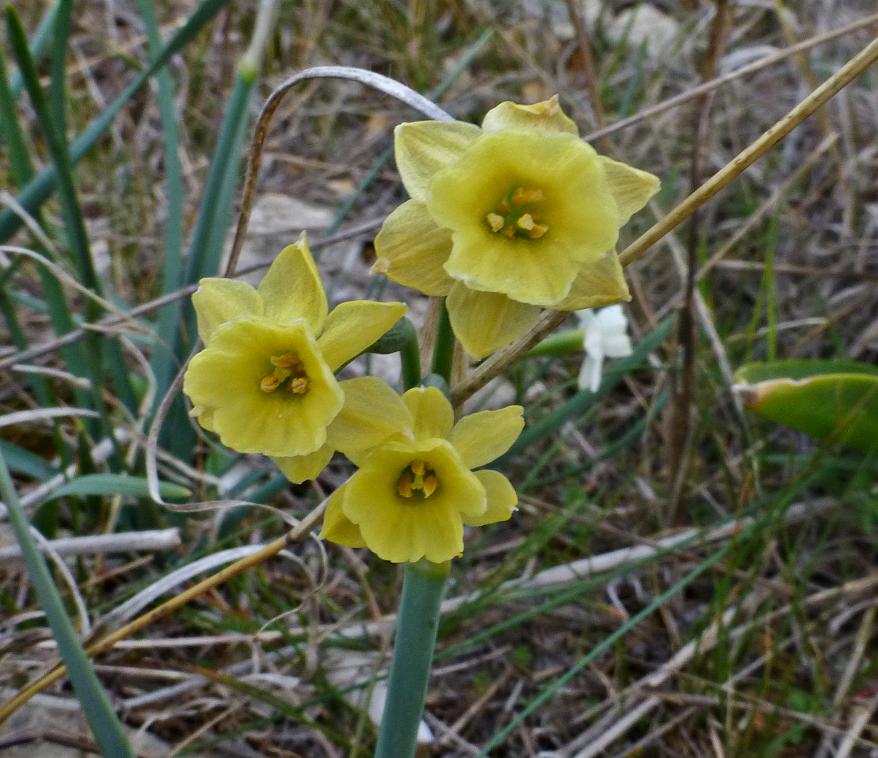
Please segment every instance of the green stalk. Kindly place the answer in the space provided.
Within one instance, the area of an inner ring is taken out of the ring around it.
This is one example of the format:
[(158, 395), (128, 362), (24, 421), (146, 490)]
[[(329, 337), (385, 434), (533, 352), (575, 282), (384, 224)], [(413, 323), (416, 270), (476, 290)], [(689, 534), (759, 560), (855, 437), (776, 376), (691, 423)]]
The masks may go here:
[(441, 377), (450, 387), (455, 339), (445, 301), (443, 299), (437, 329), (432, 359), (431, 372)]
[(404, 323), (408, 325), (408, 338), (402, 346), (400, 350), (401, 374), (402, 385), (405, 390), (418, 386), (421, 380), (420, 357), (420, 349), (416, 330), (408, 319), (404, 319)]
[(582, 351), (585, 329), (572, 329), (555, 333), (542, 340), (522, 357), (526, 358), (559, 355)]
[(449, 563), (436, 564), (423, 560), (406, 565), (402, 597), (398, 617), (393, 660), (389, 680), (389, 685), (375, 758), (414, 758), (418, 728), (423, 711), (440, 616), (439, 610), (445, 583), (449, 570)]

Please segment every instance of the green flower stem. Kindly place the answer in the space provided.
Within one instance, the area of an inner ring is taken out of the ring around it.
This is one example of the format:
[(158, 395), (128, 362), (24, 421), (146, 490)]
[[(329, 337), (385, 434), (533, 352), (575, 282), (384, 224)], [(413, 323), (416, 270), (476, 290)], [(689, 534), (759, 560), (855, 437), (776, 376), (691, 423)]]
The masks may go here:
[(524, 355), (525, 358), (559, 355), (582, 351), (585, 334), (585, 329), (574, 329), (559, 332), (542, 340)]
[(432, 359), (431, 371), (444, 379), (450, 387), (455, 338), (451, 327), (450, 320), (445, 302), (443, 299), (437, 330)]
[(400, 347), (401, 378), (404, 391), (418, 386), (421, 380), (420, 351), (417, 332), (411, 322), (407, 318), (402, 321), (406, 326), (406, 340)]
[(450, 564), (436, 564), (423, 560), (417, 563), (406, 564), (402, 597), (398, 617), (393, 660), (390, 674), (388, 690), (375, 758), (412, 758), (415, 754), (418, 728), (423, 710), (439, 622), (439, 609)]

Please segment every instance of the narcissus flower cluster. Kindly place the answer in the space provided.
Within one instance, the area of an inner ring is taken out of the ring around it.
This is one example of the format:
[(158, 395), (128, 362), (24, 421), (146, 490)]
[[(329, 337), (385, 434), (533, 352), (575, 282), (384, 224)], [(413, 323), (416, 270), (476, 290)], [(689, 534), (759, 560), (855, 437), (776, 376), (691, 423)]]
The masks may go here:
[(615, 251), (619, 228), (657, 192), (660, 181), (651, 174), (602, 156), (579, 138), (578, 128), (561, 110), (557, 97), (529, 106), (504, 102), (487, 113), (481, 127), (461, 122), (424, 121), (399, 125), (394, 133), (397, 166), (410, 198), (387, 218), (375, 242), (378, 259), (374, 268), (395, 281), (430, 295), (445, 296), (453, 331), (468, 353), (479, 358), (513, 341), (534, 325), (542, 307), (564, 310), (590, 308), (630, 299)]
[(507, 451), (523, 430), (522, 408), (518, 406), (466, 415), (455, 424), (452, 406), (441, 392), (433, 387), (410, 389), (401, 397), (376, 379), (371, 388), (371, 411), (385, 420), (388, 435), (380, 444), (350, 456), (359, 470), (333, 494), (328, 503), (322, 536), (337, 543), (354, 547), (367, 547), (381, 558), (393, 562), (414, 562), (424, 558), (437, 564), (452, 559), (463, 551), (463, 525), (479, 526), (509, 519), (517, 503), (516, 492), (505, 476), (494, 470), (479, 469)]
[(396, 302), (348, 301), (329, 312), (325, 293), (305, 236), (280, 252), (257, 288), (236, 279), (203, 278), (193, 298), (199, 335), (205, 346), (189, 363), (182, 388), (193, 404), (191, 413), (205, 429), (216, 432), (224, 444), (238, 452), (270, 455), (288, 478), (297, 483), (318, 475), (335, 451), (374, 445), (386, 433), (357, 410), (368, 404), (361, 379), (337, 381), (333, 373), (380, 338), (405, 313), (406, 305)]

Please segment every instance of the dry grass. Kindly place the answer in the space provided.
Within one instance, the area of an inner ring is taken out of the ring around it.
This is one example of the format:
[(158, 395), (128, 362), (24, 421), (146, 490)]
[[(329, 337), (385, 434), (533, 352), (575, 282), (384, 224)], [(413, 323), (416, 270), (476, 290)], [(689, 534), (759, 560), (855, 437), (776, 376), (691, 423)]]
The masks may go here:
[[(878, 150), (878, 72), (871, 70), (701, 211), (694, 229), (671, 235), (628, 271), (634, 297), (629, 313), (637, 340), (684, 304), (688, 252), (701, 268), (690, 303), (696, 337), (690, 356), (694, 379), (681, 404), (666, 402), (688, 360), (674, 337), (654, 352), (651, 369), (630, 373), (604, 400), (506, 463), (523, 497), (513, 521), (473, 534), (454, 570), (425, 717), (436, 739), (424, 755), (476, 756), (537, 697), (541, 702), (489, 752), (496, 756), (862, 756), (878, 754), (878, 672), (875, 460), (838, 451), (746, 416), (736, 405), (723, 367), (772, 356), (878, 358)], [(144, 754), (364, 756), (372, 749), (375, 727), (345, 696), (340, 663), (356, 655), (365, 687), (386, 664), (400, 581), (399, 570), (366, 554), (309, 541), (212, 591), (100, 657), (98, 670), (127, 725), (157, 740)], [(435, 3), (289, 2), (282, 9), (259, 99), (297, 68), (328, 63), (367, 67), (429, 93), (488, 28), (494, 33), (438, 102), (457, 118), (474, 121), (500, 99), (538, 100), (557, 92), (585, 135), (597, 129), (593, 95), (610, 125), (698, 86), (705, 70), (713, 3), (589, 3), (581, 7), (601, 85), (590, 92), (565, 2), (447, 0)], [(304, 84), (285, 100), (273, 122), (258, 191), (290, 197), (308, 207), (284, 208), (291, 217), (254, 219), (242, 266), (265, 261), (306, 223), (316, 235), (382, 218), (403, 196), (392, 161), (379, 168), (367, 191), (356, 193), (390, 143), (393, 125), (412, 116), (406, 108), (351, 83)], [(694, 154), (702, 178), (719, 168), (875, 37), (877, 22), (718, 86), (708, 94), (602, 136), (602, 150), (663, 177), (663, 192), (624, 231), (629, 242), (688, 192)], [(116, 119), (109, 135), (78, 167), (80, 198), (101, 270), (125, 308), (159, 297), (165, 200), (161, 129), (155, 97), (145, 90)], [(35, 521), (54, 537), (178, 526), (183, 546), (66, 558), (77, 590), (58, 579), (75, 619), (77, 593), (93, 628), (129, 598), (189, 562), (230, 548), (269, 542), (286, 527), (262, 508), (176, 515), (135, 500), (90, 497), (40, 508)], [(239, 52), (253, 23), (250, 12), (233, 5), (174, 62), (188, 225), (192, 223)], [(142, 25), (123, 3), (78, 3), (69, 67), (69, 130), (78, 132), (120, 89), (146, 57)], [(799, 41), (865, 18), (876, 9), (868, 0), (804, 0), (787, 4), (730, 2), (730, 19), (714, 59), (720, 76)], [(348, 475), (339, 458), (313, 486), (284, 487), (263, 459), (236, 459), (203, 437), (184, 469), (160, 459), (161, 475), (192, 487), (195, 500), (231, 496), (267, 502), (301, 518)], [(56, 656), (20, 563), (0, 565), (0, 689), (8, 696), (41, 674)], [(580, 357), (531, 360), (508, 373), (499, 395), (524, 398), (532, 425), (573, 395)], [(19, 729), (49, 741), (28, 755), (50, 755), (60, 741), (88, 742), (70, 687), (62, 683), (35, 699), (0, 736), (0, 745)], [(72, 472), (115, 470), (110, 451), (83, 451), (73, 421), (54, 430), (36, 422), (3, 429), (5, 440)], [(333, 299), (375, 292), (368, 276), (372, 232), (324, 247), (319, 261)], [(22, 373), (6, 370), (0, 380), (0, 413), (36, 408)], [(144, 418), (126, 419), (112, 399), (130, 471), (140, 471)], [(51, 340), (46, 313), (19, 297), (19, 316), (31, 347)], [(126, 333), (131, 356), (150, 355), (151, 313)], [(8, 281), (15, 292), (43, 297), (34, 269), (25, 264)], [(193, 11), (188, 0), (159, 8), (165, 35)], [(607, 554), (606, 564), (546, 575), (550, 568)], [(661, 11), (644, 36), (630, 14)], [(31, 362), (63, 370), (62, 356), (52, 349)], [(69, 380), (52, 377), (58, 398), (74, 404)], [(40, 485), (39, 476), (19, 474), (23, 497)], [(688, 541), (670, 547), (661, 539), (693, 527)], [(694, 130), (694, 108), (707, 109), (701, 128)], [(41, 15), (28, 5), (24, 14), (32, 29)], [(50, 202), (46, 216), (60, 230), (57, 207)], [(387, 295), (418, 297), (388, 284)], [(146, 377), (142, 362), (131, 359), (132, 372)], [(137, 614), (111, 616), (113, 628)], [(394, 378), (395, 364), (375, 361)]]

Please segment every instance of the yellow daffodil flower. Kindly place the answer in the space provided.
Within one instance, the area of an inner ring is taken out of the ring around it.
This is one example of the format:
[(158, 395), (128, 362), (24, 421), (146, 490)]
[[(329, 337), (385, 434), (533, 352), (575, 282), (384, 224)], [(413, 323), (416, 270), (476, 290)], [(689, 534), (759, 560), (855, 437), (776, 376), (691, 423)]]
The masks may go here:
[(411, 198), (388, 216), (375, 242), (378, 257), (373, 270), (429, 295), (445, 296), (453, 331), (467, 351), (480, 358), (525, 333), (537, 320), (541, 306), (568, 311), (590, 308), (631, 299), (615, 251), (619, 228), (659, 190), (658, 177), (601, 155), (580, 139), (577, 126), (563, 113), (556, 97), (527, 107), (506, 101), (487, 113), (480, 128), (463, 122), (424, 121), (402, 124), (395, 129), (395, 157), (403, 182)]
[(487, 464), (507, 451), (524, 427), (520, 405), (475, 413), (454, 423), (452, 407), (443, 394), (435, 388), (414, 388), (400, 396), (376, 379), (371, 386), (371, 412), (384, 419), (386, 438), (373, 448), (360, 447), (359, 453), (348, 455), (359, 468), (357, 472), (332, 495), (328, 503), (321, 537), (351, 547), (367, 547), (381, 558), (393, 562), (414, 562), (424, 558), (438, 564), (463, 553), (463, 525), (479, 526), (509, 519), (517, 504), (517, 495), (507, 478), (495, 470), (471, 470)]
[(189, 363), (182, 388), (193, 404), (191, 413), (204, 428), (217, 433), (224, 445), (243, 453), (258, 453), (271, 456), (291, 481), (299, 482), (318, 475), (336, 449), (352, 445), (357, 448), (377, 443), (386, 433), (380, 423), (361, 417), (360, 410), (365, 401), (363, 380), (336, 381), (334, 373), (384, 334), (406, 311), (404, 303), (360, 301), (344, 302), (329, 313), (325, 293), (305, 236), (279, 253), (257, 288), (241, 281), (219, 278), (203, 278), (193, 298), (199, 335), (205, 346)]

